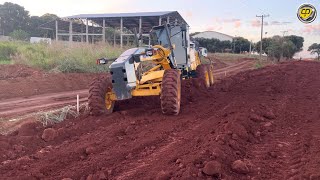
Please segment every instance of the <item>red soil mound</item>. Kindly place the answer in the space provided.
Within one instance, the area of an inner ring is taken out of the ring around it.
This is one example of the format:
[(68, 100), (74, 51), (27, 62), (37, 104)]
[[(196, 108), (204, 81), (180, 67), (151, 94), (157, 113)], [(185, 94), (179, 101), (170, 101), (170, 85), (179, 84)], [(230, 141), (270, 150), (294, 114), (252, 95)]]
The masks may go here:
[(52, 93), (68, 91), (84, 89), (88, 86), (94, 77), (98, 76), (94, 74), (78, 73), (71, 73), (67, 74), (59, 73), (48, 73), (22, 65), (0, 65), (0, 100), (18, 97), (24, 97), (48, 93)]
[[(0, 172), (3, 179), (60, 179), (64, 178), (83, 179), (225, 179), (319, 179), (319, 159), (320, 121), (319, 100), (320, 78), (319, 73), (320, 63), (312, 62), (292, 62), (241, 73), (221, 81), (208, 91), (204, 91), (194, 88), (191, 81), (184, 82), (183, 87), (184, 91), (183, 96), (182, 110), (179, 116), (162, 116), (158, 97), (136, 98), (118, 104), (118, 111), (109, 116), (91, 117), (83, 117), (57, 124), (46, 130), (38, 124), (32, 124), (26, 125), (16, 132), (8, 136), (0, 136)], [(43, 140), (44, 133), (49, 135), (50, 141)]]

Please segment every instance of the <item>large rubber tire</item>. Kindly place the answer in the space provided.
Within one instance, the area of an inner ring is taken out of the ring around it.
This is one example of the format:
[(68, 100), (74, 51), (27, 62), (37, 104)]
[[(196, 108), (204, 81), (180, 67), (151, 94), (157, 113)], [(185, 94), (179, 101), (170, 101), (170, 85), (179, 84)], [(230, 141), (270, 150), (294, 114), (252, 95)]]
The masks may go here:
[(207, 66), (209, 75), (210, 85), (212, 86), (214, 83), (215, 82), (213, 70), (213, 65), (209, 64), (205, 65)]
[(104, 114), (110, 114), (113, 112), (114, 106), (115, 101), (107, 101), (107, 94), (108, 92), (112, 92), (112, 83), (110, 78), (108, 77), (102, 77), (94, 79), (94, 80), (90, 86), (89, 91), (88, 101), (88, 105), (90, 110), (90, 114), (94, 116), (98, 116)]
[(180, 111), (181, 93), (181, 77), (179, 71), (174, 69), (168, 69), (170, 70), (165, 70), (162, 82), (161, 89), (161, 93), (160, 97), (161, 101), (161, 106), (163, 114), (170, 115), (178, 115)]
[(209, 88), (210, 86), (210, 82), (209, 73), (207, 65), (203, 64), (202, 64), (198, 66), (197, 66), (196, 70), (198, 86), (204, 88)]

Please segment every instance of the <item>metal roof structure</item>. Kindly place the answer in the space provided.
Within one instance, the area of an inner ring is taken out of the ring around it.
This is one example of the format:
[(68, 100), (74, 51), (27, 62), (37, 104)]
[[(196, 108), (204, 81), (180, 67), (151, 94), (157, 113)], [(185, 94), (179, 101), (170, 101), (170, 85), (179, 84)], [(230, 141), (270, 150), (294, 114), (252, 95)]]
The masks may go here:
[(102, 41), (106, 40), (105, 28), (112, 28), (119, 31), (121, 40), (119, 41), (122, 47), (123, 37), (126, 36), (133, 36), (133, 33), (135, 30), (139, 33), (147, 36), (151, 29), (155, 26), (161, 25), (165, 23), (170, 23), (174, 22), (188, 24), (177, 11), (164, 11), (160, 12), (148, 12), (126, 13), (118, 13), (96, 14), (83, 14), (75, 15), (64, 17), (55, 21), (49, 22), (40, 26), (40, 28), (45, 29), (50, 29), (56, 31), (56, 39), (60, 39), (58, 38), (61, 37), (69, 36), (69, 40), (72, 41), (74, 36), (81, 36), (81, 42), (84, 38), (86, 42), (90, 42), (90, 37), (98, 36), (102, 36)]
[(164, 11), (162, 12), (148, 12), (130, 13), (116, 13), (98, 14), (82, 14), (70, 16), (64, 17), (67, 18), (109, 18), (126, 17), (135, 17), (158, 16), (164, 16), (177, 11)]
[(85, 19), (93, 21), (101, 26), (103, 26), (103, 20), (105, 20), (105, 23), (106, 27), (120, 27), (121, 19), (123, 19), (123, 25), (126, 29), (133, 30), (133, 28), (135, 28), (139, 27), (139, 22), (141, 17), (143, 19), (141, 27), (143, 33), (148, 33), (154, 25), (155, 26), (156, 26), (165, 22), (169, 22), (176, 21), (179, 23), (183, 23), (187, 24), (187, 23), (180, 14), (176, 11), (164, 11), (162, 12), (149, 12), (127, 13), (119, 13), (97, 14), (82, 14), (64, 17), (63, 19)]

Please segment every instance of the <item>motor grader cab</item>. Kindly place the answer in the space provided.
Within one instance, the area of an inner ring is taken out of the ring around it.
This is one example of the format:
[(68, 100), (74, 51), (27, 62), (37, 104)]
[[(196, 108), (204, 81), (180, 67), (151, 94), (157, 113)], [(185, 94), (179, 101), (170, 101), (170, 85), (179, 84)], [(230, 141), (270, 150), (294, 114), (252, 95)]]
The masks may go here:
[[(214, 82), (213, 73), (213, 67), (209, 64), (202, 64), (200, 58), (201, 54), (199, 50), (190, 42), (188, 29), (187, 25), (183, 24), (179, 25), (176, 24), (172, 25), (166, 24), (152, 28), (150, 35), (151, 46), (146, 47), (140, 47), (128, 49), (115, 60), (110, 66), (110, 75), (96, 79), (90, 86), (88, 101), (91, 115), (95, 115), (108, 114), (113, 112), (114, 105), (116, 101), (126, 100), (136, 96), (160, 96), (162, 113), (169, 115), (178, 115), (180, 111), (181, 91), (181, 80), (192, 78), (197, 78), (198, 85), (207, 88), (211, 86)], [(145, 69), (143, 73), (138, 73), (138, 67), (145, 62), (152, 62), (153, 66), (148, 69)], [(102, 59), (98, 62), (105, 64), (105, 59)]]

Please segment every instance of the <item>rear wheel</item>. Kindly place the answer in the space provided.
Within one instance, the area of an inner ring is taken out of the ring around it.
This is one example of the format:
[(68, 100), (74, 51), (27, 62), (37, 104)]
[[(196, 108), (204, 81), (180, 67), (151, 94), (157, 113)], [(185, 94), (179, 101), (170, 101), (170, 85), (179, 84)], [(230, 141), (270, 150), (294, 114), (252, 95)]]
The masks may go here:
[(106, 77), (101, 77), (95, 79), (90, 86), (89, 91), (88, 103), (91, 115), (98, 116), (104, 114), (112, 114), (115, 102), (115, 101), (111, 99), (112, 93), (112, 83), (110, 78)]
[(210, 78), (209, 71), (207, 65), (202, 64), (197, 67), (196, 72), (198, 80), (198, 84), (200, 87), (209, 88), (210, 86)]
[(161, 96), (160, 94), (162, 112), (167, 115), (178, 115), (180, 111), (181, 93), (181, 79), (179, 71), (174, 69), (168, 69), (170, 70), (165, 70), (162, 82), (161, 89)]

